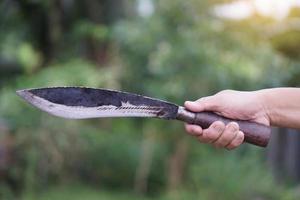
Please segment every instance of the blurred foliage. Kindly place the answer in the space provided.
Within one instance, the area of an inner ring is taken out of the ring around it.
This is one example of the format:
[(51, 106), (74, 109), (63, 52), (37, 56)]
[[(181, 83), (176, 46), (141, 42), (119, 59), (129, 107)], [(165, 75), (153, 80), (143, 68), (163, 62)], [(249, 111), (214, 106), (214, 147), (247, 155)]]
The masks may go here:
[(41, 57), (33, 48), (30, 44), (27, 43), (20, 45), (17, 57), (20, 63), (20, 65), (24, 67), (24, 71), (27, 73), (31, 73), (39, 66), (41, 61)]
[[(19, 195), (23, 199), (158, 199), (298, 199), (300, 193), (292, 187), (278, 185), (268, 170), (262, 149), (246, 145), (237, 150), (230, 152), (199, 144), (191, 138), (185, 138), (182, 124), (178, 122), (170, 122), (151, 119), (100, 119), (75, 121), (58, 119), (31, 107), (14, 94), (17, 89), (57, 86), (81, 86), (120, 89), (160, 98), (181, 104), (186, 100), (213, 94), (224, 89), (253, 90), (270, 87), (299, 84), (299, 64), (297, 60), (298, 54), (290, 47), (281, 34), (278, 39), (266, 40), (263, 29), (268, 25), (273, 25), (273, 21), (259, 17), (239, 22), (232, 22), (214, 17), (211, 13), (211, 9), (215, 4), (224, 1), (174, 0), (154, 0), (154, 12), (151, 16), (143, 17), (136, 15), (108, 23), (90, 10), (112, 3), (110, 7), (117, 6), (110, 1), (89, 1), (88, 5), (75, 1), (68, 6), (59, 4), (60, 1), (24, 1), (20, 4), (7, 0), (0, 4), (0, 9), (9, 16), (1, 18), (0, 41), (0, 67), (1, 71), (0, 116), (10, 128), (10, 134), (14, 136), (16, 160), (8, 171), (12, 174), (12, 179), (19, 183), (12, 186), (4, 182), (0, 194), (2, 199), (13, 199)], [(136, 1), (126, 1), (122, 9), (135, 6)], [(177, 170), (172, 163), (176, 161), (183, 166)], [(286, 48), (288, 56), (276, 52)], [(29, 13), (34, 10), (41, 21)], [(138, 189), (140, 184), (145, 184), (146, 189)], [(133, 189), (146, 197), (133, 194)], [(177, 176), (178, 182), (172, 181), (172, 176)], [(58, 12), (64, 8), (65, 16)], [(22, 189), (14, 192), (14, 187)], [(143, 176), (139, 177), (139, 168)], [(291, 39), (291, 45), (296, 40)]]
[[(194, 98), (207, 95), (222, 89), (234, 88), (235, 89), (258, 89), (264, 87), (269, 87), (278, 85), (290, 75), (288, 70), (289, 66), (285, 60), (274, 54), (266, 42), (261, 41), (254, 43), (245, 36), (241, 29), (237, 32), (228, 30), (221, 21), (211, 20), (202, 13), (194, 9), (206, 10), (202, 7), (202, 1), (159, 1), (159, 6), (157, 12), (151, 17), (144, 20), (125, 22), (116, 27), (116, 34), (119, 41), (123, 59), (127, 64), (129, 70), (125, 70), (124, 84), (131, 88), (135, 82), (142, 82), (137, 87), (138, 91), (149, 92), (150, 95), (159, 96), (164, 93), (164, 98), (171, 99), (182, 100), (187, 97)], [(270, 73), (281, 74), (281, 76), (271, 76)], [(140, 73), (132, 73), (133, 70)], [(260, 48), (260, 52), (255, 50)], [(158, 86), (162, 88), (157, 90)]]
[[(103, 191), (95, 189), (96, 188), (87, 187), (83, 185), (77, 185), (79, 184), (75, 185), (71, 186), (73, 187), (64, 186), (57, 188), (50, 188), (49, 191), (43, 192), (37, 197), (41, 200), (63, 199), (66, 200), (79, 200), (83, 199), (96, 200), (102, 199), (109, 200), (116, 200), (114, 199), (123, 200), (147, 200), (151, 198), (149, 198), (143, 197), (125, 192), (123, 191), (117, 193), (114, 191)], [(26, 197), (25, 200), (27, 200)]]
[(78, 36), (77, 40), (83, 38), (89, 37), (94, 39), (100, 41), (106, 40), (109, 35), (108, 29), (105, 26), (101, 25), (94, 24), (88, 21), (82, 21), (77, 23), (75, 26), (74, 34), (77, 38)]
[(300, 57), (298, 50), (300, 46), (299, 26), (300, 14), (300, 10), (297, 6), (297, 8), (295, 8), (290, 11), (289, 18), (285, 20), (280, 24), (279, 25), (275, 25), (271, 30), (271, 42), (275, 49), (276, 49), (281, 53), (286, 56), (292, 59), (298, 60)]

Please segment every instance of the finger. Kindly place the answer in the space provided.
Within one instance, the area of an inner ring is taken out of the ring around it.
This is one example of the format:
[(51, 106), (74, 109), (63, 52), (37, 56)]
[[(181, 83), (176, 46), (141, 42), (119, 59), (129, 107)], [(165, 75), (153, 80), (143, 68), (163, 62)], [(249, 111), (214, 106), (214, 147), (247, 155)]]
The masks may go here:
[(211, 125), (208, 129), (203, 130), (203, 133), (198, 138), (200, 142), (206, 143), (210, 143), (218, 139), (222, 134), (225, 129), (225, 125), (224, 123), (220, 121), (217, 121), (212, 124)]
[(239, 131), (237, 135), (232, 141), (230, 144), (225, 147), (229, 150), (231, 150), (235, 148), (242, 144), (244, 140), (244, 133), (241, 131)]
[(215, 97), (213, 96), (208, 96), (210, 97), (205, 97), (200, 99), (196, 101), (186, 101), (184, 104), (185, 108), (191, 111), (196, 112), (201, 112), (207, 110), (214, 111), (217, 106), (217, 101), (215, 101)]
[(198, 136), (202, 135), (202, 131), (203, 132), (201, 127), (197, 125), (187, 124), (185, 124), (186, 133), (187, 131), (190, 135), (194, 136)]
[(237, 136), (239, 129), (239, 125), (235, 122), (231, 122), (227, 124), (225, 129), (223, 133), (217, 140), (213, 142), (214, 144), (214, 146), (218, 148), (227, 146), (228, 144), (232, 142), (233, 139)]

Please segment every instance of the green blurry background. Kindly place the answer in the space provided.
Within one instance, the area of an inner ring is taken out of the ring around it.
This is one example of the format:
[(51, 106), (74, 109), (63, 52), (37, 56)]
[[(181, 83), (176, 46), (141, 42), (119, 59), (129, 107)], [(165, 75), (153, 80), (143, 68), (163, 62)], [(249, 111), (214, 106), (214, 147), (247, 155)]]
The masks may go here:
[[(0, 0), (0, 199), (44, 200), (57, 199), (68, 200), (95, 199), (147, 199), (261, 199), (300, 199), (300, 190), (297, 184), (300, 179), (300, 139), (295, 130), (276, 130), (268, 150), (245, 144), (235, 151), (219, 150), (207, 145), (200, 144), (193, 138), (186, 136), (182, 123), (152, 119), (119, 119), (63, 120), (41, 112), (22, 101), (15, 93), (17, 89), (53, 86), (81, 86), (110, 88), (134, 92), (175, 102), (181, 104), (186, 100), (194, 100), (202, 96), (211, 95), (223, 89), (254, 90), (269, 87), (300, 86), (300, 7), (292, 7), (287, 15), (279, 19), (270, 15), (264, 15), (253, 8), (250, 16), (236, 18), (225, 16), (240, 11), (234, 2), (221, 0), (10, 0)], [(226, 12), (228, 5), (234, 8)]]

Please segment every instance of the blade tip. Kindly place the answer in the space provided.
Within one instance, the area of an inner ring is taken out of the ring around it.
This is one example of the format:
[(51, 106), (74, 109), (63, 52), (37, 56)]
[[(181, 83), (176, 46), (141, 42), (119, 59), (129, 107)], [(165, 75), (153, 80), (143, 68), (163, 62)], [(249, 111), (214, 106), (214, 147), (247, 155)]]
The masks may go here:
[(16, 93), (18, 96), (22, 96), (22, 95), (24, 91), (22, 90), (17, 90)]
[(16, 93), (18, 96), (23, 97), (26, 92), (26, 90), (17, 90)]
[(31, 93), (27, 90), (25, 89), (23, 90), (17, 90), (16, 93), (17, 95), (24, 99), (28, 101), (30, 94)]

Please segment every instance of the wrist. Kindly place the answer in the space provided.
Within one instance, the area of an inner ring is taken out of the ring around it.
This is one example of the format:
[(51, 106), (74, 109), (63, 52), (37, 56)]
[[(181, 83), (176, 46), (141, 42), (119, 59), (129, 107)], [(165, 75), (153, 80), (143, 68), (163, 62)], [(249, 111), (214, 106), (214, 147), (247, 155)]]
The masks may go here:
[(259, 104), (261, 108), (262, 114), (268, 120), (270, 124), (273, 124), (274, 120), (275, 117), (273, 108), (272, 103), (273, 100), (270, 97), (270, 90), (268, 89), (264, 89), (262, 90), (258, 90), (255, 95), (256, 95), (258, 100), (258, 104)]

